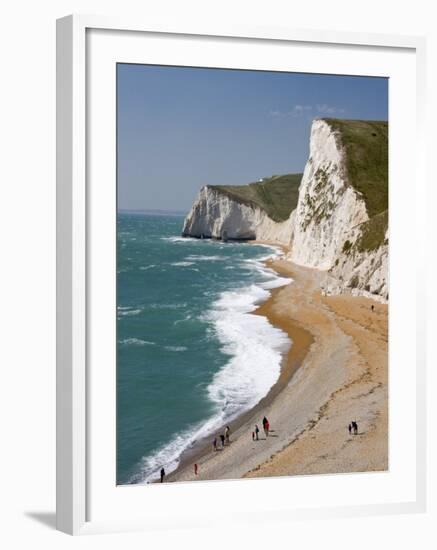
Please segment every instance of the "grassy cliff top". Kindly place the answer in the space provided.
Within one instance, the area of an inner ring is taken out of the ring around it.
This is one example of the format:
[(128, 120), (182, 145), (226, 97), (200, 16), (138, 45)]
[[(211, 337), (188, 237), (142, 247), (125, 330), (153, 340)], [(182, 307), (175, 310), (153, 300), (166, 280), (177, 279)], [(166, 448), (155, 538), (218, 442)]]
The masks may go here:
[(376, 215), (361, 225), (361, 235), (356, 244), (356, 248), (359, 252), (363, 252), (375, 250), (385, 243), (385, 236), (388, 226), (388, 210)]
[(383, 121), (344, 120), (328, 118), (324, 120), (337, 132), (340, 142), (346, 153), (346, 166), (349, 183), (363, 196), (369, 218), (388, 210), (388, 122)]
[(275, 175), (258, 182), (245, 185), (234, 186), (212, 185), (207, 187), (216, 190), (241, 203), (259, 207), (264, 210), (271, 219), (277, 222), (285, 221), (296, 207), (298, 200), (298, 192), (300, 184), (302, 178), (302, 174), (288, 174), (284, 175)]

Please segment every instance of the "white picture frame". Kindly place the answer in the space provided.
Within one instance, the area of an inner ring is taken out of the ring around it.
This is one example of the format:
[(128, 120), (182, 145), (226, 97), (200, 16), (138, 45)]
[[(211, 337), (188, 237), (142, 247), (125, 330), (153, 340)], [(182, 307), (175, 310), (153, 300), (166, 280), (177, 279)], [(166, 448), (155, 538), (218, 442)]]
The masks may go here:
[[(90, 32), (127, 33), (132, 37), (149, 36), (165, 42), (184, 37), (216, 40), (219, 49), (221, 40), (231, 48), (233, 43), (277, 45), (310, 44), (320, 47), (362, 48), (363, 52), (379, 49), (414, 56), (416, 103), (410, 107), (415, 113), (415, 196), (425, 195), (422, 157), (424, 153), (424, 110), (425, 40), (419, 37), (342, 33), (281, 28), (195, 28), (156, 27), (143, 22), (92, 16), (72, 15), (57, 21), (57, 412), (57, 529), (74, 534), (187, 525), (187, 518), (169, 509), (164, 523), (159, 521), (159, 496), (157, 491), (149, 492), (145, 500), (150, 506), (148, 511), (138, 509), (138, 514), (120, 517), (114, 511), (90, 516), (90, 487), (92, 483), (93, 462), (90, 452), (95, 431), (89, 429), (92, 401), (95, 397), (91, 390), (90, 358), (92, 354), (92, 334), (89, 321), (92, 286), (90, 255), (94, 249), (90, 242), (90, 229), (94, 212), (90, 198), (93, 192), (89, 187), (91, 168), (87, 126), (93, 104), (89, 96), (90, 72), (97, 66), (88, 59), (91, 42), (87, 38)], [(416, 292), (410, 308), (415, 308), (415, 383), (411, 390), (416, 404), (414, 446), (409, 442), (414, 460), (414, 487), (408, 489), (408, 498), (389, 497), (386, 502), (368, 502), (329, 506), (322, 502), (318, 507), (298, 506), (281, 502), (272, 514), (266, 512), (265, 517), (292, 518), (374, 514), (424, 511), (426, 504), (426, 468), (425, 335), (425, 300), (423, 286), (416, 284)], [(425, 280), (425, 257), (423, 246), (417, 238), (423, 221), (417, 208), (415, 214), (416, 231), (414, 241), (418, 281)], [(206, 498), (207, 492), (214, 491), (222, 499), (223, 484), (210, 482), (196, 485), (196, 497)], [(188, 521), (191, 526), (210, 524), (214, 522), (194, 511)], [(263, 480), (263, 487), (276, 491), (283, 480)], [(175, 498), (185, 498), (192, 486), (179, 484)], [(235, 513), (235, 521), (254, 520), (254, 509), (240, 516)], [(101, 210), (110, 209), (112, 204), (104, 202)], [(176, 55), (168, 48), (166, 60)], [(107, 228), (113, 221), (110, 215), (106, 217)], [(309, 483), (308, 478), (301, 478), (298, 483)], [(235, 491), (244, 491), (237, 481)], [(128, 53), (119, 51), (124, 62)], [(245, 488), (246, 497), (250, 499), (251, 492)], [(249, 488), (253, 481), (243, 481)], [(156, 518), (151, 512), (156, 505)]]

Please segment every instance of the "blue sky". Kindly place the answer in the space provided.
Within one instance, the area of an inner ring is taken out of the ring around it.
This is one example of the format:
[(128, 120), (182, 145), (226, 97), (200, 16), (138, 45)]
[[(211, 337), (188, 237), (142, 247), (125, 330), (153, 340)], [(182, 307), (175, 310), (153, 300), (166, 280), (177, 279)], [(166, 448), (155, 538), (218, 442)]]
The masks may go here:
[(188, 210), (202, 185), (209, 184), (243, 184), (274, 174), (302, 172), (307, 161), (311, 120), (321, 117), (388, 120), (388, 80), (382, 78), (191, 68), (120, 64), (117, 69), (118, 161), (118, 209), (137, 209)]

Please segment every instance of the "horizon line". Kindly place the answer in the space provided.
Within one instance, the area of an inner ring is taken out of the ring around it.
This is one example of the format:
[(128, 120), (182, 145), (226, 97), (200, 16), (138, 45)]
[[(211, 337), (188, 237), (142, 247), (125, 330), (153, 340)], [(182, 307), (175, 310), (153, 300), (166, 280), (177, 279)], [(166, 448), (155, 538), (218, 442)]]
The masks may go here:
[(188, 212), (188, 210), (174, 210), (158, 209), (138, 208), (134, 209), (128, 208), (117, 208), (117, 213), (129, 212), (134, 213), (136, 212), (141, 213), (156, 213), (175, 214), (186, 215)]

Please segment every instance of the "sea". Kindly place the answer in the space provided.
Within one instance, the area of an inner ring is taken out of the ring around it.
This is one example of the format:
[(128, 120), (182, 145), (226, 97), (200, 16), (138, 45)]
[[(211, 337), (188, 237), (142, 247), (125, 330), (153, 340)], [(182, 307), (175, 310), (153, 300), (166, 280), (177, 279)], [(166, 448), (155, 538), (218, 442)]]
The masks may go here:
[(182, 454), (207, 436), (213, 438), (217, 430), (257, 404), (268, 392), (279, 376), (283, 354), (288, 351), (291, 341), (283, 331), (271, 325), (265, 317), (250, 314), (270, 296), (270, 290), (292, 282), (264, 265), (266, 259), (281, 255), (280, 249), (264, 245), (180, 237), (184, 216), (119, 212), (117, 219), (117, 484), (148, 483), (158, 478), (162, 466), (167, 474), (177, 468)]

